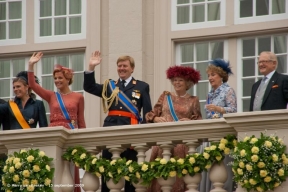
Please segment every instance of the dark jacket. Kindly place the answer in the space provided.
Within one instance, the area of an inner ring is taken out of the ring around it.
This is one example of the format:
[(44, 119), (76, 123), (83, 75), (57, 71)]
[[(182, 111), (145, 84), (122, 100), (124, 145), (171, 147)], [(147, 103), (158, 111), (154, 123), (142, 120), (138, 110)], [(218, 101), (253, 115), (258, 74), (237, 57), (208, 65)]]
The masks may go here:
[[(6, 114), (0, 114), (0, 129), (2, 126), (3, 130), (9, 130), (10, 128), (9, 113), (4, 113)], [(0, 105), (7, 104), (7, 102), (5, 100), (1, 99), (0, 100)]]
[[(143, 119), (142, 123), (145, 123), (145, 117), (144, 119), (146, 113), (152, 110), (151, 102), (149, 92), (149, 85), (146, 83), (142, 81), (136, 80), (133, 78), (132, 79), (129, 83), (125, 88), (122, 88), (120, 81), (118, 80), (115, 85), (119, 87), (120, 91), (121, 89), (131, 101), (134, 100), (135, 104), (138, 109), (139, 113), (141, 114), (141, 110), (143, 107), (143, 115), (141, 115)], [(102, 97), (103, 84), (99, 84), (95, 82), (94, 73), (85, 73), (84, 71), (84, 90), (89, 93), (90, 93), (99, 97)], [(121, 116), (107, 116), (105, 120), (104, 121), (104, 126), (105, 126), (127, 125), (132, 124), (129, 122), (131, 122), (130, 118)], [(119, 101), (117, 106), (114, 99), (114, 103), (111, 106), (109, 110), (114, 110), (127, 111), (129, 112), (125, 106), (120, 102)], [(132, 97), (132, 93), (135, 92), (140, 93), (139, 100), (138, 98)], [(109, 87), (107, 96), (109, 97), (112, 91)]]
[[(24, 107), (23, 109), (21, 99), (15, 98), (14, 100), (18, 107), (24, 118), (28, 123), (33, 118), (34, 122), (29, 124), (31, 128), (36, 128), (37, 124), (38, 123), (39, 123), (39, 127), (47, 127), (48, 125), (46, 116), (46, 112), (42, 101), (31, 98), (29, 98)], [(9, 113), (10, 125), (11, 126), (10, 130), (18, 129), (22, 129), (22, 128), (15, 117), (13, 112), (8, 103), (0, 105), (0, 115), (6, 114)]]
[[(270, 110), (285, 109), (287, 108), (288, 98), (288, 77), (287, 75), (279, 74), (279, 73), (275, 71), (275, 72), (269, 81), (263, 97), (262, 105), (261, 106), (261, 110)], [(250, 104), (250, 111), (253, 111), (253, 106), (256, 92), (262, 80), (262, 79), (253, 84), (252, 88)]]

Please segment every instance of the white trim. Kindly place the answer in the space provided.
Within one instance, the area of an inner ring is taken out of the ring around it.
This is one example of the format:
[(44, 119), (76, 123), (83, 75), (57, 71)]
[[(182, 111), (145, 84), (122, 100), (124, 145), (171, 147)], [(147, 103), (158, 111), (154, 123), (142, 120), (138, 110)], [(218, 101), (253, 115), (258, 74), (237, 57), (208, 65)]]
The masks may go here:
[[(50, 36), (40, 37), (40, 11), (40, 5), (39, 0), (34, 0), (34, 11), (35, 15), (34, 20), (35, 25), (34, 26), (34, 39), (35, 43), (55, 42), (62, 41), (67, 41), (85, 39), (86, 37), (86, 25), (87, 21), (86, 17), (87, 13), (87, 0), (81, 0), (81, 33), (77, 34), (69, 34), (69, 19), (72, 15), (70, 16), (68, 11), (66, 16), (65, 17), (68, 21), (66, 22), (66, 26), (67, 34), (63, 35), (54, 35), (54, 25), (53, 18), (55, 18), (54, 13), (54, 9), (52, 8), (52, 36)], [(52, 1), (52, 7), (55, 7), (54, 6), (54, 1)], [(67, 3), (66, 7), (68, 10), (69, 3)]]
[[(26, 0), (21, 0), (22, 13), (21, 22), (21, 38), (17, 39), (10, 39), (0, 40), (0, 46), (15, 45), (25, 44), (26, 42)], [(9, 32), (8, 28), (9, 20), (7, 16), (6, 21), (6, 37), (8, 36)], [(10, 1), (4, 1), (6, 4), (6, 10), (8, 10), (8, 2), (12, 2)], [(6, 11), (6, 13), (7, 15), (9, 11)], [(18, 20), (20, 20), (19, 18)]]
[(237, 39), (237, 71), (237, 72), (236, 76), (238, 77), (236, 81), (237, 83), (237, 112), (242, 112), (243, 110), (243, 108), (242, 103), (243, 105), (242, 98), (243, 92), (242, 75), (243, 77), (242, 70), (242, 65), (241, 61), (242, 51), (242, 39), (241, 38)]
[[(206, 11), (204, 17), (205, 17), (205, 21), (204, 22), (192, 23), (191, 21), (192, 15), (191, 17), (192, 12), (191, 3), (189, 3), (190, 8), (189, 9), (189, 23), (185, 24), (177, 24), (177, 0), (171, 0), (171, 31), (186, 30), (192, 29), (209, 28), (223, 26), (227, 25), (226, 24), (226, 0), (222, 0), (218, 2), (220, 2), (220, 20), (218, 21), (206, 21), (208, 20), (207, 11), (208, 13), (208, 8), (206, 5), (207, 4), (208, 4), (208, 1), (206, 1), (203, 3), (201, 4), (205, 4), (205, 10)], [(209, 2), (210, 3), (214, 3), (213, 2)]]

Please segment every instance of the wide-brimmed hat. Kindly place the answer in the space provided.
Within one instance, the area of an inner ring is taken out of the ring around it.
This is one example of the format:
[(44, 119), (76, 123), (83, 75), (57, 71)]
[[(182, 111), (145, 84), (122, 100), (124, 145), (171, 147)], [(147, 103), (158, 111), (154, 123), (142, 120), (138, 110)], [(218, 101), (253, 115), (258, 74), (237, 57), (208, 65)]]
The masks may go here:
[(187, 81), (191, 81), (195, 84), (197, 84), (200, 79), (200, 72), (191, 67), (185, 66), (172, 66), (174, 67), (169, 67), (166, 72), (167, 78), (170, 79), (174, 78), (175, 77), (181, 77), (185, 79)]

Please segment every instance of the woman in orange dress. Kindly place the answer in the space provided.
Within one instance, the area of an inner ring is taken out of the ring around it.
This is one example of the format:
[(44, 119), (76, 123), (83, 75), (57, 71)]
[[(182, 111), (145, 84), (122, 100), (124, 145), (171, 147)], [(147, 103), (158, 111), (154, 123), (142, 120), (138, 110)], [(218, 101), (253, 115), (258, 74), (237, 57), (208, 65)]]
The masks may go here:
[[(170, 79), (172, 84), (174, 88), (174, 92), (164, 91), (160, 96), (152, 111), (147, 113), (145, 116), (147, 123), (155, 123), (166, 122), (181, 121), (198, 120), (202, 119), (202, 117), (200, 109), (200, 105), (198, 97), (189, 95), (187, 92), (190, 88), (200, 80), (200, 76), (199, 72), (190, 67), (176, 66), (170, 67), (167, 71), (167, 78)], [(180, 158), (184, 158), (188, 152), (188, 148), (182, 144), (178, 144), (172, 152), (172, 156)], [(176, 181), (172, 188), (172, 192), (184, 192), (186, 187), (183, 179), (177, 178), (176, 177)], [(157, 146), (153, 146), (150, 161), (154, 160), (158, 157), (162, 158), (162, 154), (163, 150)], [(147, 190), (150, 192), (161, 192), (161, 186), (157, 182), (157, 180), (153, 180), (151, 187)], [(172, 115), (170, 108), (174, 108), (175, 115)], [(171, 103), (169, 107), (169, 101), (173, 101)]]

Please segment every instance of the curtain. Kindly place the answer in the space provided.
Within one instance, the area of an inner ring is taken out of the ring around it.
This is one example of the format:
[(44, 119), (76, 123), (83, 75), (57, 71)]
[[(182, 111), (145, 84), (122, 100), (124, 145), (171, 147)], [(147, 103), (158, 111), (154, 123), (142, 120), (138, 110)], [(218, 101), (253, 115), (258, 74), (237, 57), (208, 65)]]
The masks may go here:
[(8, 13), (9, 13), (8, 17), (9, 21), (8, 20), (9, 26), (9, 39), (16, 39), (21, 38), (21, 34), (22, 30), (21, 31), (22, 25), (22, 21), (12, 21), (16, 19), (18, 19), (17, 20), (22, 18), (22, 2), (20, 1), (18, 2), (9, 2), (8, 5)]
[[(70, 16), (69, 21), (69, 34), (74, 34), (81, 33), (81, 15), (79, 17), (79, 14), (81, 14), (81, 4), (81, 0), (69, 0), (69, 12)], [(77, 15), (78, 16), (73, 16), (73, 15)]]
[(50, 18), (41, 19), (41, 17), (51, 17), (52, 15), (52, 0), (40, 0), (40, 36), (51, 36), (52, 34), (52, 19)]
[(213, 21), (220, 20), (220, 2), (218, 3), (209, 3), (208, 6), (208, 21)]

